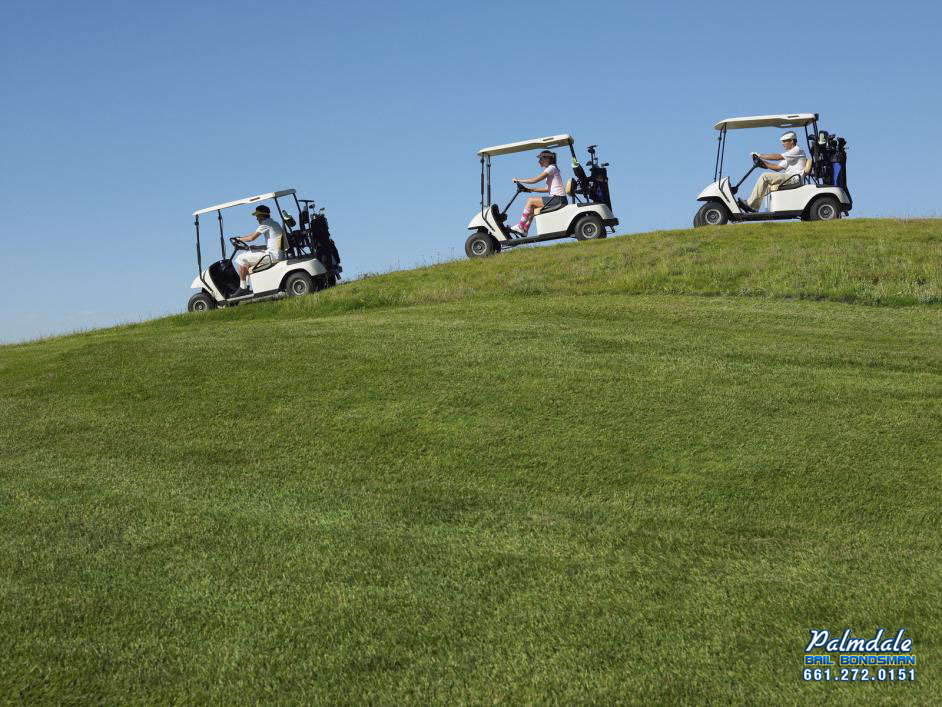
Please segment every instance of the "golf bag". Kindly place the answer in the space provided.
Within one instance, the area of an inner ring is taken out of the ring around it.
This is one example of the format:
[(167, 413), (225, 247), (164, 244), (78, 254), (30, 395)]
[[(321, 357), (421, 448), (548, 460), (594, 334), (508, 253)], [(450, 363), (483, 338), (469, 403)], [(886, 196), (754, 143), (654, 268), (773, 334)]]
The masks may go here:
[(324, 213), (319, 213), (314, 216), (311, 226), (311, 232), (314, 256), (329, 270), (340, 270), (340, 256), (335, 244), (330, 235), (328, 222)]
[(609, 190), (607, 175), (607, 168), (593, 164), (589, 178), (591, 200), (595, 202), (605, 204), (611, 209), (611, 200)]
[(611, 201), (608, 183), (607, 172), (608, 163), (599, 163), (596, 155), (595, 144), (588, 148), (590, 158), (585, 165), (591, 167), (588, 176), (574, 156), (572, 164), (574, 176), (578, 185), (576, 191), (591, 202), (604, 204), (611, 208)]
[(813, 140), (809, 146), (812, 154), (814, 167), (814, 176), (822, 185), (837, 186), (847, 191), (845, 139), (822, 130), (818, 134), (817, 139)]

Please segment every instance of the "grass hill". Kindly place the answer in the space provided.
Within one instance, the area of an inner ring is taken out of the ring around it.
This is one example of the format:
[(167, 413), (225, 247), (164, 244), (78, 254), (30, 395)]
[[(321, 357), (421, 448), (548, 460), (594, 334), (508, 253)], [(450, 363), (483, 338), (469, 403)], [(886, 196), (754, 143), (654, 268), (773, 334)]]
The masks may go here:
[[(942, 221), (846, 221), (830, 224), (773, 224), (657, 233), (527, 250), (369, 278), (309, 298), (189, 315), (0, 348), (0, 693), (13, 701), (84, 702), (324, 701), (354, 703), (606, 702), (659, 703), (938, 703), (942, 652)], [(803, 650), (811, 628), (845, 629), (861, 636), (906, 627), (917, 659), (916, 681), (865, 685), (803, 682)]]

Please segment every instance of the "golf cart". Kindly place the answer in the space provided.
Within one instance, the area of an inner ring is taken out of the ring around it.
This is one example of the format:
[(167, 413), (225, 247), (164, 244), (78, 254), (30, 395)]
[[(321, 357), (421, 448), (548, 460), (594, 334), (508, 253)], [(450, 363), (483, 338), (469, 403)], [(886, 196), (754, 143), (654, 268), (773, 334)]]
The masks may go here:
[[(852, 209), (852, 200), (847, 187), (845, 139), (818, 129), (818, 113), (803, 113), (732, 118), (721, 121), (714, 126), (719, 132), (714, 182), (701, 192), (696, 200), (705, 202), (694, 218), (693, 226), (722, 225), (730, 221), (740, 222), (791, 219), (826, 221), (838, 219)], [(727, 131), (763, 127), (786, 128), (803, 128), (808, 148), (804, 173), (792, 175), (785, 183), (771, 186), (771, 190), (764, 200), (767, 211), (747, 212), (739, 207), (736, 196), (738, 189), (754, 170), (766, 168), (766, 163), (753, 152), (751, 169), (734, 185), (730, 183), (730, 178), (722, 175)]]
[[(484, 257), (505, 248), (574, 236), (578, 241), (605, 238), (607, 229), (619, 224), (612, 211), (607, 178), (608, 163), (598, 163), (595, 144), (588, 148), (590, 157), (586, 164), (590, 171), (588, 175), (577, 159), (571, 136), (564, 134), (491, 147), (479, 150), (481, 166), (481, 209), (467, 225), (473, 233), (466, 239), (465, 250), (468, 257)], [(506, 224), (508, 210), (521, 193), (533, 191), (518, 183), (514, 196), (502, 210), (491, 200), (491, 157), (526, 151), (550, 149), (554, 147), (568, 147), (571, 153), (574, 178), (567, 180), (565, 190), (569, 203), (545, 208), (537, 212), (534, 218), (536, 236), (515, 237)]]
[[(328, 224), (322, 208), (314, 214), (314, 202), (310, 200), (298, 200), (294, 188), (236, 200), (194, 211), (198, 274), (191, 287), (201, 290), (188, 301), (188, 311), (201, 311), (261, 300), (304, 295), (336, 284), (342, 270), (338, 251), (330, 236)], [(228, 238), (233, 252), (227, 257), (222, 214), (222, 210), (242, 205), (257, 205), (272, 199), (275, 207), (272, 216), (279, 216), (285, 235), (285, 259), (274, 262), (266, 255), (250, 271), (249, 276), (253, 291), (242, 297), (233, 297), (241, 282), (233, 259), (241, 251), (248, 250), (264, 252), (266, 246), (251, 246), (234, 237)], [(203, 269), (200, 238), (200, 215), (216, 212), (222, 258)], [(292, 201), (296, 209), (297, 221), (287, 209), (283, 209), (279, 199), (287, 202)]]

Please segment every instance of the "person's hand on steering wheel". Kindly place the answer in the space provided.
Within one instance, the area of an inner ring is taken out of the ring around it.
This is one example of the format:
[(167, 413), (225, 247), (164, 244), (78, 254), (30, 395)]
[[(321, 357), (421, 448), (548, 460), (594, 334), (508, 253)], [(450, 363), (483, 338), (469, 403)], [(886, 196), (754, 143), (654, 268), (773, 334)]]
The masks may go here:
[(237, 250), (246, 249), (247, 247), (246, 243), (242, 239), (238, 237), (230, 237), (229, 240), (233, 247)]

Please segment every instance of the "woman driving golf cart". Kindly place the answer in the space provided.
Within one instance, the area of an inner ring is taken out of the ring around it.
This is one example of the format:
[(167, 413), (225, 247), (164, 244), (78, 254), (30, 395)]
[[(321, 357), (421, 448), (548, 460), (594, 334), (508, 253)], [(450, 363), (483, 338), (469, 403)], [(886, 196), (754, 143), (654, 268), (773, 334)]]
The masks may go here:
[(526, 236), (534, 216), (538, 209), (559, 204), (566, 205), (568, 201), (566, 196), (560, 171), (556, 165), (556, 154), (549, 150), (544, 150), (538, 154), (539, 163), (545, 170), (536, 177), (528, 179), (513, 178), (513, 182), (519, 185), (526, 184), (536, 184), (546, 179), (547, 186), (530, 189), (527, 191), (548, 193), (548, 197), (532, 197), (527, 201), (519, 223), (510, 229), (513, 234), (522, 237)]

